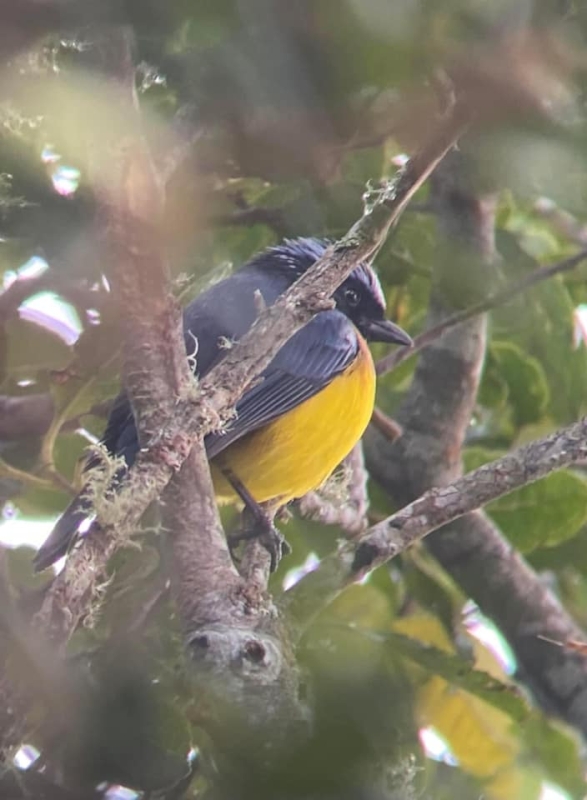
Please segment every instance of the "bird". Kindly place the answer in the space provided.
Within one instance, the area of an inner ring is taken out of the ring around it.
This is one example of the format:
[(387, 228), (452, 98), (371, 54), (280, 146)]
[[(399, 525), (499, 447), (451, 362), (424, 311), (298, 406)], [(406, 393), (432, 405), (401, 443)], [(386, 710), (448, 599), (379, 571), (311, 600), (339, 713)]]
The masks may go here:
[[(218, 503), (245, 501), (277, 510), (321, 485), (352, 450), (365, 431), (374, 408), (376, 373), (368, 342), (386, 342), (410, 347), (412, 340), (404, 330), (385, 317), (386, 302), (379, 280), (372, 266), (362, 261), (333, 294), (334, 307), (319, 312), (285, 343), (259, 377), (247, 388), (236, 405), (234, 418), (220, 431), (209, 434), (204, 441)], [(260, 303), (269, 306), (323, 255), (330, 241), (316, 238), (296, 238), (263, 250), (228, 277), (205, 290), (183, 310), (184, 344), (196, 376), (203, 377), (226, 356), (227, 344), (238, 341), (251, 327), (259, 312)], [(33, 558), (36, 571), (44, 569), (63, 556), (78, 537), (79, 525), (92, 514), (91, 504), (83, 492), (71, 502)], [(140, 447), (130, 401), (123, 390), (113, 403), (102, 440), (108, 453), (123, 458), (127, 468), (132, 466)], [(90, 459), (85, 469), (91, 469), (96, 462)]]

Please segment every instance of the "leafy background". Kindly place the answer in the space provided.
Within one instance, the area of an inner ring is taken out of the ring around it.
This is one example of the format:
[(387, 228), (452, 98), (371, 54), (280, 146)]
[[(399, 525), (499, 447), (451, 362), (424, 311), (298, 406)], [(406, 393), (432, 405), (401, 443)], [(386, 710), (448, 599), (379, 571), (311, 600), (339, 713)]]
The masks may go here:
[[(385, 2), (381, 0), (299, 3), (176, 0), (168, 3), (127, 3), (123, 11), (137, 34), (138, 83), (147, 134), (156, 154), (171, 150), (167, 132), (179, 110), (201, 131), (193, 152), (169, 178), (165, 236), (177, 293), (184, 301), (265, 246), (296, 235), (341, 236), (360, 215), (365, 185), (394, 175), (400, 155), (417, 145), (430, 101), (429, 81), (439, 63), (467, 61), (501, 31), (529, 26), (567, 48), (523, 55), (531, 74), (574, 72), (574, 79), (560, 80), (561, 112), (553, 122), (500, 120), (466, 142), (479, 188), (498, 193), (498, 286), (566, 256), (587, 240), (581, 222), (587, 214), (584, 90), (586, 12), (583, 7), (543, 2)], [(353, 588), (320, 615), (304, 643), (304, 661), (317, 688), (320, 748), (302, 764), (307, 775), (320, 775), (333, 764), (341, 786), (360, 771), (367, 753), (388, 764), (388, 783), (399, 797), (580, 798), (584, 793), (584, 752), (576, 733), (543, 712), (516, 678), (516, 663), (499, 634), (423, 548), (417, 547)], [(0, 433), (0, 493), (6, 505), (0, 535), (12, 544), (32, 534), (31, 521), (52, 520), (65, 506), (70, 488), (79, 485), (79, 460), (90, 438), (99, 436), (118, 381), (120, 336), (115, 306), (103, 280), (103, 251), (93, 223), (94, 202), (84, 169), (87, 142), (76, 121), (85, 114), (96, 129), (118, 123), (85, 58), (84, 32), (74, 26), (6, 59), (0, 110), (0, 265), (6, 290), (24, 284), (23, 303), (0, 306), (0, 373), (2, 398), (39, 403), (26, 417), (25, 431), (4, 424)], [(179, 638), (172, 605), (165, 594), (164, 558), (159, 537), (147, 531), (140, 548), (117, 555), (101, 616), (72, 640), (70, 652), (90, 669), (94, 688), (59, 747), (69, 770), (90, 782), (110, 781), (145, 790), (178, 784), (185, 771), (185, 754), (195, 747), (206, 765), (207, 741), (197, 723), (197, 705), (181, 675)], [(584, 414), (587, 391), (587, 352), (583, 338), (574, 339), (582, 304), (587, 303), (586, 266), (531, 289), (492, 312), (483, 377), (463, 456), (469, 470)], [(505, 535), (528, 559), (580, 623), (587, 624), (587, 482), (582, 468), (557, 473), (491, 504), (487, 511)], [(467, 306), (489, 289), (470, 284), (468, 268), (454, 253), (441, 251), (424, 189), (376, 260), (393, 318), (413, 334), (422, 331), (439, 258), (454, 259), (453, 306)], [(272, 580), (275, 592), (309, 561), (331, 551), (342, 532), (294, 514), (285, 531), (293, 550)], [(4, 553), (11, 598), (24, 609), (35, 610), (48, 576), (32, 576), (29, 548), (20, 545)], [(391, 417), (410, 383), (416, 358), (380, 380), (377, 405)], [(391, 511), (388, 498), (373, 484), (370, 513), (374, 519)], [(210, 774), (204, 768), (186, 791), (193, 797), (206, 792)], [(43, 749), (42, 724), (29, 724), (26, 742)], [(48, 266), (42, 276), (29, 278), (36, 257)]]

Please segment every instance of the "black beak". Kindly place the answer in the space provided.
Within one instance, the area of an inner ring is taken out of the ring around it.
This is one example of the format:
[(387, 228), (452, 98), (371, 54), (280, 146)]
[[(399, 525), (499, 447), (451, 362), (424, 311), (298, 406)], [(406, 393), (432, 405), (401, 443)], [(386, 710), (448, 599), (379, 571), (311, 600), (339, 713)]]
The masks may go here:
[(398, 326), (392, 322), (384, 319), (380, 320), (367, 319), (361, 321), (360, 328), (368, 340), (376, 342), (394, 343), (406, 346), (412, 346), (413, 342), (410, 336)]

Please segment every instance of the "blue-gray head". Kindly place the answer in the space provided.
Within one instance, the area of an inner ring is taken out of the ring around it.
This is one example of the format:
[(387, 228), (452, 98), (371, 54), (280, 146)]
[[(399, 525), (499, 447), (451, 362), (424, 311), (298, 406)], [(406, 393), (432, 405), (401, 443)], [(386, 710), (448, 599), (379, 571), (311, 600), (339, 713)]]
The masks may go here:
[[(361, 262), (335, 292), (333, 296), (337, 308), (349, 318), (367, 340), (387, 342), (411, 346), (412, 340), (401, 328), (385, 318), (386, 302), (378, 277), (370, 265)], [(330, 242), (315, 238), (300, 238), (291, 240), (285, 240), (281, 245), (269, 248), (258, 255), (247, 265), (288, 276), (292, 283), (311, 267), (324, 253)]]

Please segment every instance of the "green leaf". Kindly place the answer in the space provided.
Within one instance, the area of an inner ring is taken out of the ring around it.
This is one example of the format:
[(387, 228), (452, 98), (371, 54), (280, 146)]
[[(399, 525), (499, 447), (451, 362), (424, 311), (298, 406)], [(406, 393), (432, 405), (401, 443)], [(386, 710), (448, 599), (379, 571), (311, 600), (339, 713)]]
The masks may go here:
[(66, 507), (71, 498), (67, 493), (56, 488), (55, 489), (32, 487), (25, 487), (24, 491), (14, 501), (16, 506), (21, 514), (26, 517), (36, 518), (54, 516), (61, 514)]
[(20, 546), (13, 549), (8, 548), (3, 551), (5, 561), (7, 577), (12, 588), (19, 592), (23, 590), (28, 591), (39, 591), (48, 587), (53, 579), (53, 573), (49, 571), (45, 571), (41, 573), (35, 573), (33, 569), (33, 557), (35, 552), (33, 548), (26, 546)]
[(523, 552), (529, 552), (539, 547), (552, 546), (573, 537), (587, 520), (587, 482), (571, 471), (565, 470), (550, 475), (539, 481), (521, 488), (510, 494), (495, 501), (488, 506), (488, 512), (516, 547)]
[(369, 581), (363, 585), (355, 584), (349, 587), (333, 601), (327, 609), (323, 611), (318, 619), (319, 624), (327, 624), (343, 625), (343, 631), (345, 624), (368, 631), (384, 628), (390, 625), (394, 614), (394, 599)]
[(493, 449), (477, 446), (473, 446), (465, 449), (463, 455), (465, 472), (469, 472), (474, 470), (503, 456), (506, 451), (502, 450)]
[(386, 632), (382, 634), (393, 648), (395, 653), (400, 653), (414, 662), (431, 674), (440, 676), (450, 683), (463, 689), (505, 713), (518, 723), (524, 723), (532, 712), (528, 703), (517, 689), (492, 677), (489, 673), (476, 669), (460, 657), (402, 634)]
[(502, 341), (491, 343), (490, 353), (499, 374), (506, 384), (508, 389), (508, 399), (513, 411), (514, 421), (517, 426), (532, 423), (538, 421), (546, 409), (549, 399), (549, 391), (547, 379), (543, 368), (537, 359), (524, 353), (522, 349), (511, 342)]
[(571, 731), (543, 716), (541, 712), (533, 709), (515, 687), (492, 677), (489, 673), (476, 669), (459, 657), (405, 635), (386, 631), (383, 635), (395, 652), (402, 654), (431, 674), (442, 678), (508, 715), (516, 724), (523, 747), (533, 755), (550, 780), (564, 788), (574, 797), (582, 796), (585, 788), (580, 759), (578, 741)]
[(572, 585), (574, 590), (578, 588), (581, 598), (581, 605), (580, 614), (587, 612), (587, 588), (584, 584), (583, 578), (579, 579), (578, 573), (582, 576), (587, 575), (587, 528), (583, 527), (574, 537), (552, 547), (540, 548), (532, 552), (529, 560), (534, 569), (539, 571), (552, 570), (562, 570)]
[(489, 365), (484, 371), (478, 394), (477, 400), (480, 405), (493, 410), (500, 411), (504, 409), (507, 403), (508, 395), (508, 387), (506, 382), (498, 369)]
[(560, 279), (537, 287), (535, 290), (548, 321), (536, 334), (536, 343), (534, 350), (547, 370), (551, 389), (550, 405), (553, 416), (559, 422), (573, 421), (582, 413), (587, 395), (587, 350), (584, 346), (573, 350), (573, 316), (574, 305), (566, 287)]
[(548, 775), (548, 779), (568, 792), (571, 797), (584, 797), (585, 789), (585, 782), (582, 776), (583, 771), (579, 754), (579, 744), (578, 739), (571, 731), (555, 721), (534, 713), (524, 726), (522, 731), (525, 745), (535, 756)]
[[(575, 303), (562, 277), (558, 276), (546, 282), (539, 284), (492, 312), (493, 323), (500, 336), (518, 345), (525, 353), (530, 354), (539, 360), (550, 387), (548, 411), (556, 422), (563, 423), (576, 419), (584, 406), (587, 395), (587, 348), (573, 349), (573, 312)], [(524, 253), (511, 235), (502, 233), (499, 239), (499, 250), (507, 263), (509, 279), (521, 277), (537, 269), (540, 265)]]
[(424, 547), (414, 546), (402, 555), (403, 572), (407, 593), (410, 598), (438, 618), (450, 638), (453, 636), (455, 619), (459, 616), (466, 599), (439, 564)]

